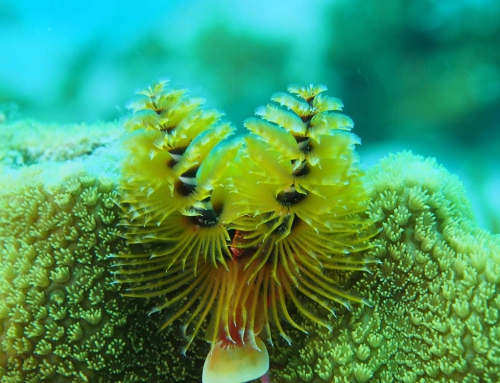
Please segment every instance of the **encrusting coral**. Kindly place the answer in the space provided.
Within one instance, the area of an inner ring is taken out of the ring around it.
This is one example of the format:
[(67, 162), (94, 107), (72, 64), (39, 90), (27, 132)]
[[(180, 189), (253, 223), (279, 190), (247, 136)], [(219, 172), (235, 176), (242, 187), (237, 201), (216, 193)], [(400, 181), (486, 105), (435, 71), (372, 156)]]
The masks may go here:
[(500, 238), (478, 228), (474, 222), (470, 206), (460, 182), (433, 160), (403, 153), (389, 156), (367, 172), (366, 180), (370, 197), (369, 214), (381, 231), (374, 240), (375, 247), (367, 252), (367, 256), (380, 260), (382, 264), (372, 269), (372, 274), (354, 275), (350, 291), (366, 298), (373, 307), (353, 307), (351, 312), (344, 310), (330, 320), (334, 330), (330, 333), (315, 325), (307, 325), (310, 336), (286, 361), (281, 355), (270, 355), (283, 365), (272, 376), (274, 382), (415, 382), (498, 382), (500, 378), (500, 294)]
[[(158, 333), (161, 322), (147, 315), (148, 309), (142, 301), (122, 299), (119, 285), (114, 283), (109, 255), (128, 250), (116, 224), (119, 220), (117, 181), (109, 175), (116, 172), (116, 165), (107, 170), (101, 164), (114, 164), (119, 157), (115, 154), (106, 154), (114, 149), (106, 145), (99, 153), (71, 156), (72, 160), (55, 157), (56, 162), (34, 156), (31, 166), (19, 168), (15, 162), (7, 160), (1, 175), (0, 212), (0, 383), (70, 382), (121, 382), (194, 381), (198, 375), (204, 359), (192, 354), (189, 359), (169, 351), (177, 348), (183, 340), (171, 329)], [(29, 152), (30, 148), (14, 141), (8, 141), (11, 158), (20, 158), (15, 153)], [(18, 120), (12, 125), (29, 136), (33, 122), (25, 124)], [(206, 346), (202, 340), (192, 347), (202, 355), (206, 353)], [(75, 143), (74, 139), (59, 143), (69, 148)], [(60, 134), (52, 127), (50, 132), (61, 138), (65, 133)], [(13, 127), (2, 125), (4, 133)], [(122, 128), (117, 125), (110, 128), (118, 132)], [(76, 147), (70, 153), (82, 153)], [(101, 126), (96, 126), (96, 136)]]
[[(353, 148), (358, 141), (349, 118), (339, 113), (340, 101), (322, 95), (323, 87), (290, 87), (291, 94), (278, 92), (270, 105), (257, 110), (258, 117), (245, 121), (249, 134), (230, 138), (234, 128), (220, 120), (220, 112), (202, 110), (200, 100), (161, 84), (147, 90), (133, 107), (136, 113), (129, 123), (124, 152), (119, 137), (125, 129), (119, 123), (86, 127), (92, 140), (66, 138), (60, 150), (51, 150), (46, 143), (29, 140), (23, 145), (21, 130), (44, 126), (34, 122), (1, 123), (0, 157), (0, 383), (200, 381), (205, 357), (211, 348), (205, 381), (245, 381), (260, 377), (268, 368), (267, 352), (261, 338), (274, 341), (269, 350), (270, 381), (275, 382), (498, 382), (500, 378), (500, 238), (478, 228), (460, 182), (434, 161), (405, 153), (390, 156), (363, 174)], [(237, 371), (217, 371), (229, 368), (226, 358), (240, 360)], [(176, 320), (183, 321), (185, 335), (169, 324)], [(56, 131), (65, 127), (50, 126), (52, 135), (62, 137)], [(195, 334), (204, 330), (209, 344)], [(189, 344), (185, 357), (178, 351)]]
[[(101, 123), (89, 126), (84, 124), (67, 124), (62, 126), (55, 123), (46, 123), (33, 120), (15, 120), (2, 123), (0, 118), (0, 165), (8, 168), (17, 169), (21, 167), (49, 161), (62, 162), (88, 155), (98, 148), (115, 142), (122, 132), (122, 125), (114, 123)], [(56, 131), (61, 145), (54, 144), (54, 135)]]

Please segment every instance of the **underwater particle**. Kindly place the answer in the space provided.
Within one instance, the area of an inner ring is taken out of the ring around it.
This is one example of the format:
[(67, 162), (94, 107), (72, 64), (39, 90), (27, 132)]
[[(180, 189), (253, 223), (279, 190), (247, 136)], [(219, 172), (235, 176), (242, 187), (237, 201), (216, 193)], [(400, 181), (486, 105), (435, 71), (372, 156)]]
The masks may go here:
[(157, 312), (178, 306), (162, 327), (167, 327), (178, 319), (182, 320), (188, 348), (209, 318), (205, 338), (212, 344), (203, 369), (203, 382), (244, 382), (264, 376), (270, 366), (264, 340), (271, 341), (271, 327), (275, 327), (280, 335), (290, 343), (282, 321), (305, 333), (307, 328), (298, 324), (297, 314), (329, 329), (331, 325), (325, 319), (337, 304), (347, 308), (350, 301), (364, 303), (364, 299), (349, 294), (340, 287), (351, 272), (367, 270), (366, 261), (358, 255), (371, 246), (367, 242), (375, 233), (365, 213), (367, 199), (355, 149), (360, 140), (351, 132), (352, 120), (340, 112), (343, 103), (324, 94), (325, 86), (289, 86), (289, 92), (273, 95), (273, 103), (256, 111), (259, 117), (246, 120), (247, 134), (228, 141), (234, 129), (219, 119), (220, 113), (201, 109), (202, 101), (188, 96), (186, 91), (169, 88), (165, 81), (144, 90), (131, 105), (134, 114), (128, 124), (130, 133), (126, 139), (127, 155), (125, 160), (122, 187), (123, 225), (127, 228), (126, 237), (134, 252), (119, 256), (117, 276), (119, 282), (126, 285), (126, 296), (147, 298), (162, 297), (166, 301), (151, 310)]

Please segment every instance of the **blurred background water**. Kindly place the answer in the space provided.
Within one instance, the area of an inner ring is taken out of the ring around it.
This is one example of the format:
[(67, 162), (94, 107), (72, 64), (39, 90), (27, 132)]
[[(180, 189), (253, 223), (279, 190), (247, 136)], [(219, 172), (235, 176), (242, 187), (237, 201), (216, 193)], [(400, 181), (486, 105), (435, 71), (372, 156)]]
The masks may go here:
[(135, 92), (161, 78), (170, 78), (174, 87), (189, 87), (195, 94), (208, 100), (207, 104), (224, 112), (238, 128), (257, 106), (267, 103), (274, 92), (283, 91), (291, 83), (325, 83), (330, 93), (345, 101), (345, 111), (356, 122), (355, 131), (364, 141), (360, 151), (363, 163), (369, 166), (390, 152), (406, 149), (427, 156), (434, 156), (452, 172), (460, 176), (473, 200), (480, 224), (498, 234), (500, 227), (500, 0), (277, 0), (210, 0), (177, 0), (124, 2), (88, 0), (62, 1), (0, 0), (0, 101), (4, 116), (11, 118), (27, 117), (56, 122), (91, 122), (116, 119), (127, 114), (125, 106)]

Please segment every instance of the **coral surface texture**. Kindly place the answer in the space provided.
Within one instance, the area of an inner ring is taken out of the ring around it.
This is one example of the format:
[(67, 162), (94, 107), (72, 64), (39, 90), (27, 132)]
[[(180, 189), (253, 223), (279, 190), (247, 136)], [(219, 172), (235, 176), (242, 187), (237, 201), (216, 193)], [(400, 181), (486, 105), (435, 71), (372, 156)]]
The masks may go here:
[(460, 182), (432, 159), (425, 159), (407, 152), (389, 156), (367, 172), (367, 185), (371, 199), (368, 212), (381, 232), (373, 240), (376, 246), (365, 255), (380, 261), (370, 274), (364, 274), (353, 278), (351, 292), (367, 298), (373, 307), (355, 307), (350, 311), (344, 310), (331, 319), (332, 333), (314, 326), (308, 328), (311, 336), (294, 354), (275, 357), (282, 362), (280, 369), (275, 371), (274, 378), (276, 382), (452, 382), (500, 382), (500, 324), (499, 320), (500, 300), (500, 238), (482, 230), (475, 225), (470, 207)]
[(257, 117), (245, 120), (246, 134), (240, 134), (216, 111), (202, 109), (203, 101), (161, 83), (141, 93), (132, 106), (135, 114), (129, 120), (106, 124), (61, 126), (24, 120), (0, 122), (0, 383), (140, 383), (168, 382), (241, 383), (261, 378), (276, 383), (452, 382), (489, 383), (500, 382), (500, 237), (479, 228), (461, 182), (435, 161), (406, 152), (391, 154), (366, 171), (355, 150), (360, 141), (352, 131), (353, 121), (342, 113), (340, 100), (324, 95), (324, 86), (291, 86), (288, 93), (276, 93), (269, 104), (256, 110)]

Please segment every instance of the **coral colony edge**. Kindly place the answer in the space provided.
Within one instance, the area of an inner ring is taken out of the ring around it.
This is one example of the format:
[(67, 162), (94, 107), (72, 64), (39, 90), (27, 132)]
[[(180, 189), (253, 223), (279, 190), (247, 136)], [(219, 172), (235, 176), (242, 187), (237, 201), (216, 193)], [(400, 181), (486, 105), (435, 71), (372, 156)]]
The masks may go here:
[[(27, 382), (202, 382), (239, 383), (257, 380), (264, 382), (500, 382), (500, 238), (477, 227), (461, 182), (434, 161), (406, 152), (384, 158), (379, 164), (363, 172), (355, 148), (360, 139), (351, 132), (353, 120), (341, 113), (342, 101), (325, 95), (326, 86), (291, 86), (245, 122), (246, 133), (238, 133), (217, 111), (203, 109), (203, 101), (162, 81), (140, 93), (130, 106), (134, 114), (124, 122), (80, 126), (57, 126), (26, 120), (0, 122), (0, 352), (0, 383)], [(54, 146), (54, 135), (63, 143)]]

